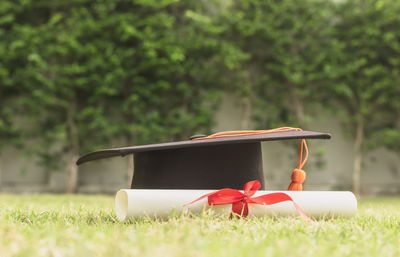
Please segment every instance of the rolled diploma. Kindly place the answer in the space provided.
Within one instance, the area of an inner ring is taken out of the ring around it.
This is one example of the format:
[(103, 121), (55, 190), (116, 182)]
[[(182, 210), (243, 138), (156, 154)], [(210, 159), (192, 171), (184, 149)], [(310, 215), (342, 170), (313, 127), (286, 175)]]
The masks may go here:
[[(142, 189), (122, 189), (117, 192), (115, 201), (117, 218), (121, 221), (131, 217), (141, 217), (145, 216), (162, 218), (167, 217), (174, 211), (180, 212), (189, 210), (192, 213), (199, 213), (210, 208), (206, 198), (192, 204), (188, 205), (187, 204), (200, 197), (208, 193), (214, 192), (217, 190), (164, 190)], [(309, 217), (320, 217), (324, 216), (335, 217), (349, 217), (355, 215), (357, 208), (357, 200), (353, 193), (346, 191), (258, 191), (253, 197), (276, 192), (282, 192), (288, 194), (300, 207)], [(299, 215), (291, 201), (286, 201), (277, 204), (269, 205), (249, 204), (249, 216), (286, 216)], [(232, 204), (216, 205), (211, 208), (218, 214), (224, 214), (229, 215), (231, 212)]]

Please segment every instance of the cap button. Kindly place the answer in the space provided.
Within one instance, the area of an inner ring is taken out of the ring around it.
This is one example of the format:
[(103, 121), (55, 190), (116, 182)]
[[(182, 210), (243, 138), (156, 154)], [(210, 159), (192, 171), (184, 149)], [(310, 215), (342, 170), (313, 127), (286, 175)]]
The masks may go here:
[(198, 138), (206, 137), (206, 135), (201, 134), (198, 134), (191, 136), (190, 139), (191, 140)]

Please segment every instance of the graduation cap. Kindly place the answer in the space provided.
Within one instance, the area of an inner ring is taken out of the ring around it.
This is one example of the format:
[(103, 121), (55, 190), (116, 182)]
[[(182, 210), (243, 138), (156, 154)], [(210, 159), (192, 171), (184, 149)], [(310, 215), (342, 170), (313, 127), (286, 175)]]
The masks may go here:
[[(298, 169), (295, 169), (292, 178), (291, 190), (299, 190), (305, 178), (305, 174), (301, 169), (307, 159), (308, 153), (305, 139), (330, 139), (330, 134), (303, 130), (296, 128), (285, 127), (271, 130), (229, 131), (217, 133), (209, 136), (199, 135), (191, 137), (190, 140), (184, 141), (116, 148), (97, 151), (89, 153), (79, 158), (77, 162), (78, 165), (91, 161), (106, 158), (134, 154), (134, 171), (131, 185), (131, 189), (217, 189), (226, 188), (241, 189), (246, 182), (256, 180), (261, 181), (261, 189), (265, 189), (262, 162), (261, 142), (294, 139), (301, 139), (301, 145)], [(305, 159), (301, 157), (305, 148)], [(297, 189), (292, 186), (297, 184)]]

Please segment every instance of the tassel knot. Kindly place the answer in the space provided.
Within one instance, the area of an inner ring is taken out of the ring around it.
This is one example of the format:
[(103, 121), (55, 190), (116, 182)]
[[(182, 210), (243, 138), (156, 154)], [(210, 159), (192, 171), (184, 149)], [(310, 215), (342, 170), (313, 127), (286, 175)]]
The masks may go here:
[(289, 191), (301, 191), (303, 190), (303, 186), (302, 185), (306, 178), (306, 172), (300, 169), (294, 169), (291, 178), (292, 181), (288, 188)]

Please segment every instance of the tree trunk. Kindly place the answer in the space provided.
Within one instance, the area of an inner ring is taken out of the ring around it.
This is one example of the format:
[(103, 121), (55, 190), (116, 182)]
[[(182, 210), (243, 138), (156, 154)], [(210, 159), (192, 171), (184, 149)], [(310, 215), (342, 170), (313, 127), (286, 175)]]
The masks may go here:
[(67, 111), (67, 116), (68, 134), (70, 143), (70, 147), (68, 155), (66, 174), (66, 189), (67, 193), (76, 193), (77, 189), (78, 181), (78, 168), (76, 164), (76, 160), (78, 159), (79, 155), (79, 142), (76, 125), (74, 119), (76, 113), (77, 105), (76, 99), (71, 104), (70, 108)]
[[(127, 170), (125, 176), (126, 182), (126, 186), (127, 188), (131, 188), (133, 178), (134, 166), (134, 154), (129, 154), (127, 160), (128, 161)], [(137, 136), (136, 132), (132, 132), (134, 133), (127, 135), (127, 145), (133, 145), (137, 138)], [(132, 119), (132, 123), (135, 123), (135, 121), (136, 120)]]
[(288, 82), (287, 85), (288, 91), (289, 89), (289, 94), (291, 101), (292, 106), (292, 111), (293, 111), (300, 126), (302, 128), (306, 126), (305, 121), (305, 116), (304, 105), (302, 99), (296, 94), (294, 85)]
[(129, 154), (127, 160), (128, 158), (128, 164), (126, 177), (127, 179), (127, 183), (126, 181), (127, 188), (130, 188), (131, 186), (133, 176), (134, 168), (134, 156), (133, 154)]
[(353, 163), (353, 191), (356, 196), (360, 196), (360, 181), (361, 175), (362, 153), (362, 147), (364, 139), (364, 121), (362, 117), (357, 118), (356, 131), (356, 135), (354, 143), (354, 151), (355, 155)]
[(250, 97), (245, 97), (242, 102), (243, 108), (241, 120), (241, 128), (242, 130), (246, 130), (249, 129), (250, 123), (251, 111), (252, 107)]
[(75, 162), (78, 158), (78, 156), (75, 152), (71, 150), (68, 157), (66, 180), (66, 189), (67, 193), (76, 193), (77, 191), (78, 177), (78, 168)]
[(300, 97), (295, 96), (293, 99), (294, 106), (295, 108), (295, 112), (297, 120), (301, 127), (304, 127), (305, 125), (305, 119), (304, 106), (302, 102), (299, 98)]

